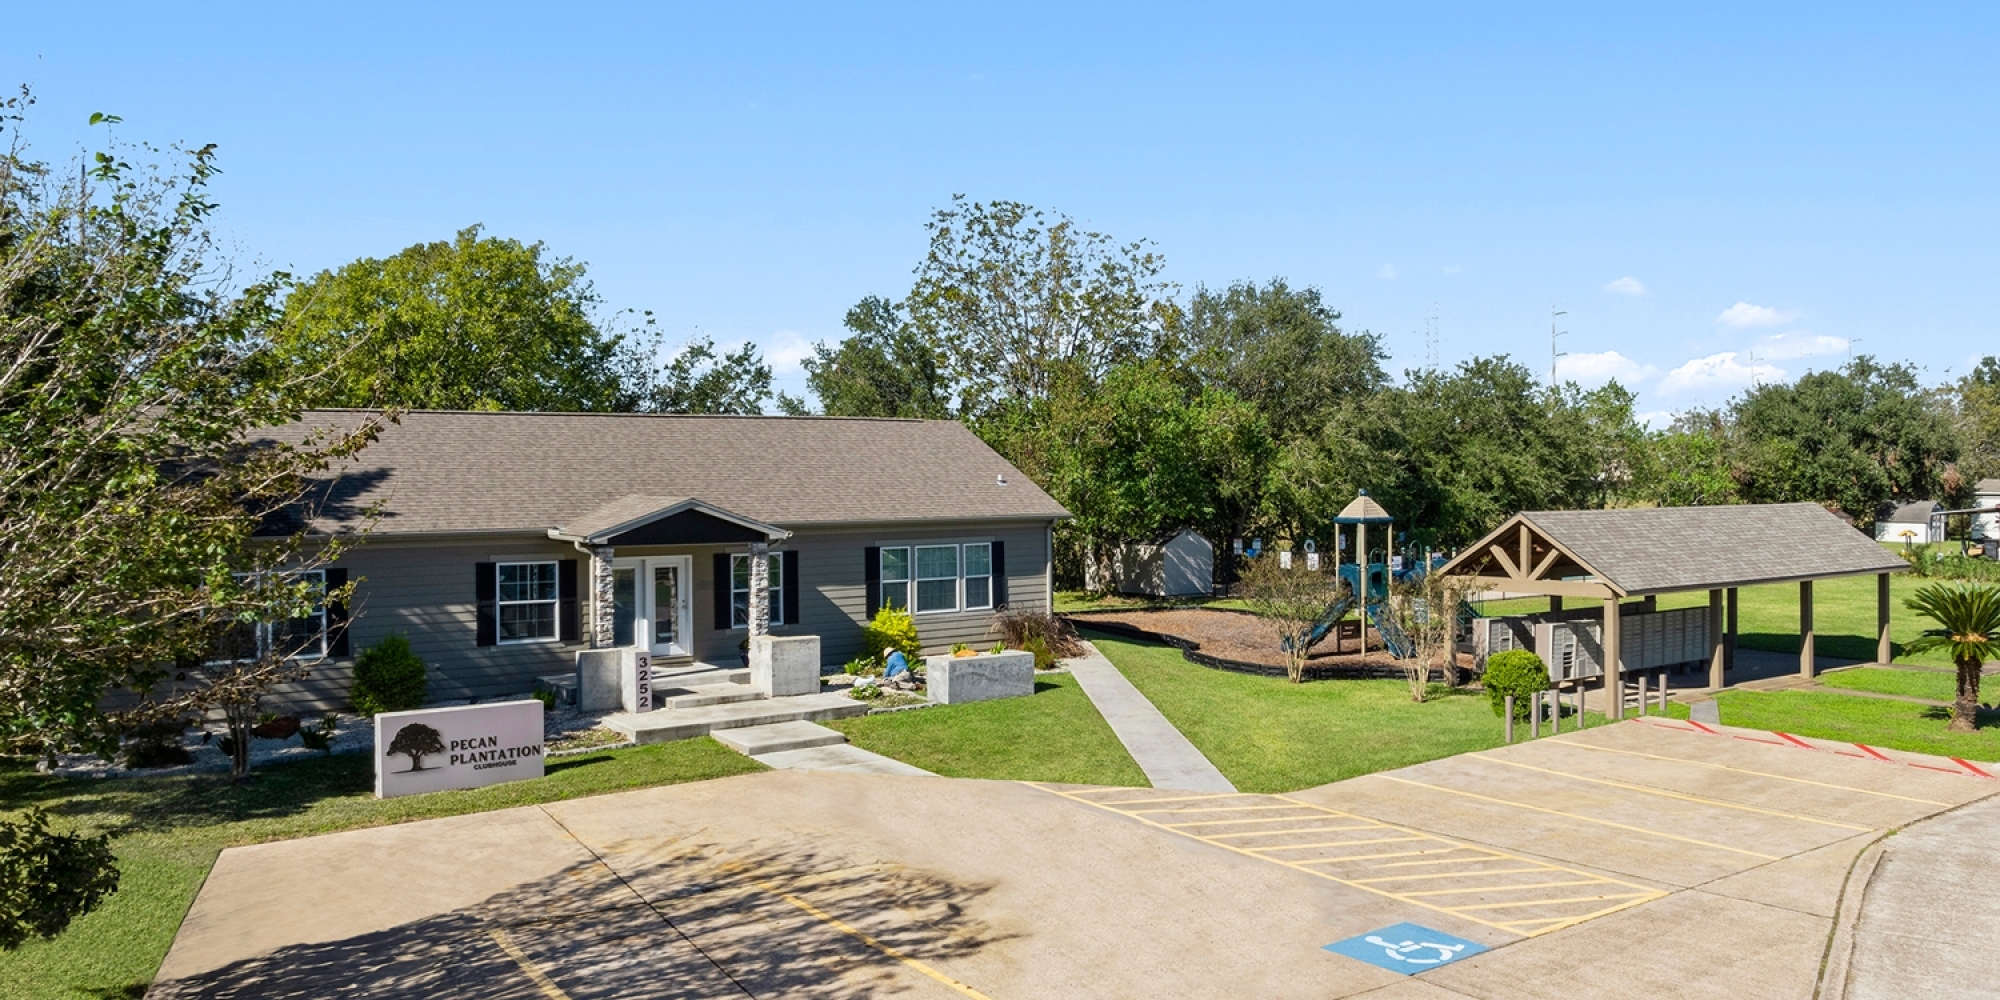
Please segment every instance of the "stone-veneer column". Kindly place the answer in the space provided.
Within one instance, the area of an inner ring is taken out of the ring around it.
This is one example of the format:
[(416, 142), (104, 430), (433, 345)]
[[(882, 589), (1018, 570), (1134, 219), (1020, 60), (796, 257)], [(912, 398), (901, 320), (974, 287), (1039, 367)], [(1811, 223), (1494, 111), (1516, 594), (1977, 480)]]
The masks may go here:
[(749, 583), (749, 636), (768, 635), (770, 622), (769, 581), (769, 545), (765, 542), (758, 542), (751, 545)]
[(591, 549), (591, 567), (592, 595), (590, 647), (594, 649), (610, 648), (620, 644), (614, 634), (615, 618), (615, 594), (613, 564), (615, 549), (611, 546), (596, 546)]

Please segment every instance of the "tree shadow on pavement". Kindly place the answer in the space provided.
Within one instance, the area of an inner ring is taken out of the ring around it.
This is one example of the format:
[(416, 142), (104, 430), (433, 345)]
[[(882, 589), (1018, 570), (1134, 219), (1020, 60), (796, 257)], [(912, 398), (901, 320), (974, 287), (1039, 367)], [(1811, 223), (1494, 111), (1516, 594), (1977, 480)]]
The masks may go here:
[[(858, 865), (814, 851), (731, 851), (686, 846), (615, 873), (598, 861), (579, 864), (459, 910), (337, 941), (292, 945), (178, 980), (160, 982), (146, 995), (153, 1000), (264, 998), (497, 998), (599, 1000), (606, 998), (814, 997), (841, 1000), (934, 990), (937, 986), (903, 959), (943, 965), (1005, 939), (967, 911), (991, 886), (967, 885), (897, 865)], [(311, 911), (311, 894), (300, 895), (302, 911)]]

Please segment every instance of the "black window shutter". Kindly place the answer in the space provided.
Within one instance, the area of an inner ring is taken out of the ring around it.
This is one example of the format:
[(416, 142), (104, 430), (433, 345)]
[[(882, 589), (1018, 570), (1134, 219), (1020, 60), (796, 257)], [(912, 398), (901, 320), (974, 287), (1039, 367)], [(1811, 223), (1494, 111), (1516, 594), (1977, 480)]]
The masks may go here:
[(1004, 609), (1009, 602), (1008, 583), (1004, 554), (1004, 542), (996, 540), (991, 542), (990, 571), (992, 575), (991, 584), (993, 606), (997, 609)]
[(785, 625), (798, 625), (801, 620), (799, 609), (799, 582), (798, 577), (799, 555), (798, 551), (788, 550), (783, 553), (782, 568), (782, 585), (781, 590)]
[[(328, 655), (334, 658), (343, 658), (352, 655), (348, 633), (348, 609), (345, 601), (333, 601), (326, 604), (327, 643)], [(327, 568), (324, 572), (326, 587), (330, 591), (344, 587), (350, 579), (346, 568)]]
[(731, 606), (732, 602), (732, 591), (731, 559), (729, 553), (716, 553), (713, 558), (715, 590), (714, 595), (714, 628), (719, 631), (729, 630), (732, 626)]
[(496, 564), (488, 562), (476, 563), (477, 638), (475, 643), (479, 646), (492, 646), (497, 644), (498, 627), (497, 614), (497, 575)]
[(560, 561), (558, 567), (558, 592), (559, 598), (558, 641), (575, 642), (581, 639), (581, 623), (578, 587), (578, 559), (566, 559)]
[(872, 546), (865, 548), (865, 620), (872, 620), (879, 611), (881, 575), (879, 554), (881, 548)]

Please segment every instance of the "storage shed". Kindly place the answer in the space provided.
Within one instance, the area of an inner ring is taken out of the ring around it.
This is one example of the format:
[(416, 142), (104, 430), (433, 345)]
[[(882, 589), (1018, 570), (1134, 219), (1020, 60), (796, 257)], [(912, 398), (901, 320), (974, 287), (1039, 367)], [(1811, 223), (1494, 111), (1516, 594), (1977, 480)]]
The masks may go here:
[(1944, 509), (1937, 501), (1917, 501), (1898, 505), (1886, 505), (1876, 523), (1876, 539), (1881, 542), (1922, 544), (1943, 541), (1943, 525), (1932, 516)]
[(1151, 597), (1206, 597), (1212, 593), (1214, 576), (1214, 547), (1208, 539), (1191, 529), (1183, 529), (1163, 541), (1147, 543), (1129, 543), (1112, 546), (1102, 561), (1093, 560), (1086, 568), (1086, 587), (1092, 590)]

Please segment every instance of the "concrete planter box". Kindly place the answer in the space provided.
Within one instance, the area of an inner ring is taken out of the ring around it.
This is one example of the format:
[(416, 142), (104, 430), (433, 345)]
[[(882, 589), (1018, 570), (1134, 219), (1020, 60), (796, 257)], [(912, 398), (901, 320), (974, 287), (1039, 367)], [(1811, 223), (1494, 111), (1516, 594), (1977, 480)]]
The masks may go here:
[(968, 657), (934, 656), (926, 658), (925, 678), (930, 700), (940, 704), (954, 704), (1030, 695), (1034, 690), (1034, 655), (1025, 651), (1007, 651), (998, 654), (986, 653)]
[(764, 635), (752, 638), (748, 653), (752, 686), (770, 698), (817, 694), (820, 690), (820, 642), (817, 636), (780, 637)]

